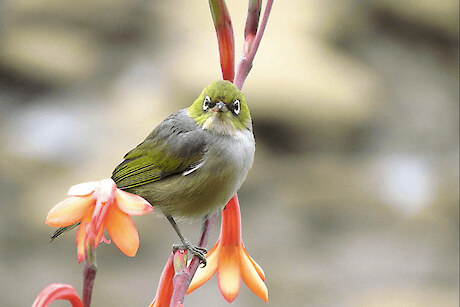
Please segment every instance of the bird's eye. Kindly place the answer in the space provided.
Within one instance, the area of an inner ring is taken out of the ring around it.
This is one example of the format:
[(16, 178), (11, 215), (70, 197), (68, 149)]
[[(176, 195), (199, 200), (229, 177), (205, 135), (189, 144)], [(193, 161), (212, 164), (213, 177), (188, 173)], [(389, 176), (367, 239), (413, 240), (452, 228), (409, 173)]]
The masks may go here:
[(232, 110), (235, 115), (239, 115), (241, 108), (241, 104), (239, 100), (238, 99), (233, 102), (233, 106)]
[(206, 111), (208, 109), (211, 102), (211, 100), (209, 96), (206, 96), (203, 101), (203, 107), (202, 105), (203, 111)]

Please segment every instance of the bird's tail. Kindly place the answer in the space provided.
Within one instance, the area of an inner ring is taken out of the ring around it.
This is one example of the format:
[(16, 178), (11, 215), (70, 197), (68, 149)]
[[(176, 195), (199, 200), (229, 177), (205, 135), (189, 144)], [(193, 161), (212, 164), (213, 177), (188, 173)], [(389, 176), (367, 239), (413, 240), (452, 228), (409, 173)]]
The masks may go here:
[(53, 234), (50, 238), (50, 244), (58, 237), (64, 233), (70, 230), (71, 230), (76, 227), (81, 223), (79, 222), (72, 225), (58, 228)]

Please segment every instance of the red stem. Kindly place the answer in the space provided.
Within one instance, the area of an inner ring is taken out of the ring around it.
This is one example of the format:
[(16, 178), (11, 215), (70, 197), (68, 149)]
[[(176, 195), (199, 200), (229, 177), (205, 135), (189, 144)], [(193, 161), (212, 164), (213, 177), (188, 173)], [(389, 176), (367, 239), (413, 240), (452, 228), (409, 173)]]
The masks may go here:
[(93, 288), (95, 278), (97, 270), (96, 266), (92, 264), (87, 261), (86, 260), (84, 265), (83, 272), (83, 289), (82, 298), (83, 306), (86, 307), (90, 307)]
[(245, 28), (244, 34), (245, 38), (244, 45), (243, 54), (247, 54), (251, 48), (254, 39), (256, 35), (259, 23), (262, 0), (250, 0), (248, 6), (248, 13)]
[(246, 37), (251, 34), (256, 34), (259, 22), (259, 20), (261, 8), (262, 1), (260, 0), (250, 0), (248, 6), (248, 14), (245, 27), (245, 37)]
[(271, 10), (274, 0), (268, 0), (265, 9), (263, 18), (255, 38), (248, 51), (244, 51), (242, 58), (239, 63), (237, 68), (234, 83), (237, 88), (241, 90), (245, 80), (252, 66), (253, 61), (256, 53), (260, 44)]

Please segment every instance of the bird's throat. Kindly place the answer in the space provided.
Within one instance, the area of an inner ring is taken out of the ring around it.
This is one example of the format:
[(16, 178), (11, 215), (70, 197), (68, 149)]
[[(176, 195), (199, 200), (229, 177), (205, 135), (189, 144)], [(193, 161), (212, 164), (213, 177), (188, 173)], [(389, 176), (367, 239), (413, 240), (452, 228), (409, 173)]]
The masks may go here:
[(229, 135), (233, 135), (235, 134), (237, 129), (236, 128), (233, 123), (231, 118), (226, 113), (217, 112), (208, 117), (209, 118), (204, 121), (203, 126), (202, 124), (203, 129), (211, 131), (220, 134)]

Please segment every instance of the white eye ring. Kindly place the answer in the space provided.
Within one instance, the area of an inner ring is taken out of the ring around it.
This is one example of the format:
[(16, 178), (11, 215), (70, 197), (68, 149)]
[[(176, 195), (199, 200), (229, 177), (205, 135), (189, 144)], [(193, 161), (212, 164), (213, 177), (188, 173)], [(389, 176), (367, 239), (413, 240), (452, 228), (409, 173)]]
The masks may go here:
[(239, 115), (241, 109), (241, 105), (239, 100), (238, 99), (234, 101), (233, 104), (233, 111), (235, 115)]
[(211, 101), (210, 97), (208, 96), (206, 96), (203, 101), (203, 107), (202, 105), (203, 111), (205, 111), (209, 108), (209, 104)]

